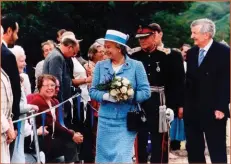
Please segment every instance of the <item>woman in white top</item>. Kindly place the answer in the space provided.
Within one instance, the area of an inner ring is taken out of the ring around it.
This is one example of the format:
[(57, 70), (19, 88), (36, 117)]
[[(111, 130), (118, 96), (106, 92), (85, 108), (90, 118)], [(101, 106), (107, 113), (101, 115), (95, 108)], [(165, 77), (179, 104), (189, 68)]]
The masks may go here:
[(73, 75), (74, 79), (72, 79), (72, 81), (75, 87), (79, 87), (81, 90), (81, 98), (82, 96), (81, 102), (85, 103), (84, 104), (85, 107), (87, 103), (89, 100), (90, 102), (90, 98), (88, 90), (88, 83), (91, 83), (92, 79), (92, 78), (90, 75), (88, 78), (87, 73), (85, 69), (80, 63), (77, 59), (78, 58), (74, 57), (72, 58), (73, 64)]
[[(25, 163), (24, 144), (24, 135), (25, 125), (25, 121), (21, 121), (20, 133), (18, 135), (16, 139), (12, 157), (11, 162), (12, 163)], [(25, 93), (25, 89), (23, 85), (23, 82), (24, 80), (22, 76), (20, 76), (21, 80), (21, 90), (20, 109), (20, 114), (19, 118), (24, 118), (29, 111), (33, 110), (38, 111), (38, 107), (35, 105), (27, 104), (26, 94)], [(14, 55), (15, 55), (18, 69), (20, 74), (22, 74), (24, 69), (26, 65), (25, 59), (26, 59), (25, 53), (22, 47), (17, 45), (14, 46), (14, 47), (10, 49)], [(19, 130), (18, 131), (19, 133)]]

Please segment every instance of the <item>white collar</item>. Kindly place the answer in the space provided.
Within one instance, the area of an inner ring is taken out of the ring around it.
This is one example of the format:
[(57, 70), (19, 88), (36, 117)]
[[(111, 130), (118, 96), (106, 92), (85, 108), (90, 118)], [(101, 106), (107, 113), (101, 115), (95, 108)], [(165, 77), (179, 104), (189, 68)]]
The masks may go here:
[(213, 42), (213, 38), (212, 40), (211, 38), (207, 45), (203, 48), (199, 48), (201, 49), (199, 50), (204, 49), (207, 53), (208, 51), (211, 46)]
[(8, 46), (6, 42), (4, 42), (6, 41), (2, 39), (2, 43), (8, 48)]

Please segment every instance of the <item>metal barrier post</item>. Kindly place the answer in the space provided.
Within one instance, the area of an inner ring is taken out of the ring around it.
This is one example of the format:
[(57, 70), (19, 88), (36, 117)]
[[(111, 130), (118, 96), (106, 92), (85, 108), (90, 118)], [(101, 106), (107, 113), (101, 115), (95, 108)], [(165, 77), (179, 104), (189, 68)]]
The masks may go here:
[[(32, 117), (31, 119), (33, 127), (34, 139), (35, 143), (35, 147), (37, 159), (37, 163), (41, 163), (40, 156), (39, 145), (38, 140), (37, 129), (36, 124), (35, 117)], [(34, 113), (35, 112), (32, 112), (32, 116)]]

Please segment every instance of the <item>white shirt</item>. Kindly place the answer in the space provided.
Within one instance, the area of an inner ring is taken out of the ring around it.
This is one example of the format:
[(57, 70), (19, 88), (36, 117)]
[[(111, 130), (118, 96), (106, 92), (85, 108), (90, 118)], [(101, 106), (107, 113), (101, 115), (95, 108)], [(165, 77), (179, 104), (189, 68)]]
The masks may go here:
[[(74, 57), (72, 59), (74, 68), (73, 69), (73, 75), (75, 79), (86, 78), (87, 78), (87, 74), (85, 69), (80, 63), (77, 59), (78, 58)], [(90, 101), (90, 98), (88, 90), (88, 85), (86, 84), (82, 84), (80, 85), (79, 86), (81, 90), (82, 90), (81, 95), (82, 96), (84, 100), (89, 101)], [(83, 102), (82, 98), (81, 101)]]
[[(203, 48), (200, 48), (200, 50), (203, 49), (204, 51), (204, 57), (205, 57), (213, 42), (213, 39), (211, 39), (207, 45)], [(199, 52), (200, 52), (200, 51), (199, 50)]]
[(119, 66), (112, 66), (113, 69), (116, 74), (119, 70), (120, 70), (123, 65), (123, 64)]
[(184, 64), (184, 70), (186, 74), (187, 68), (187, 62), (185, 60), (183, 64)]
[(25, 95), (27, 96), (27, 95), (31, 94), (31, 86), (30, 82), (29, 77), (26, 73), (21, 73), (20, 75), (23, 79), (22, 85), (23, 85)]
[(8, 46), (6, 42), (2, 39), (2, 43), (8, 48)]

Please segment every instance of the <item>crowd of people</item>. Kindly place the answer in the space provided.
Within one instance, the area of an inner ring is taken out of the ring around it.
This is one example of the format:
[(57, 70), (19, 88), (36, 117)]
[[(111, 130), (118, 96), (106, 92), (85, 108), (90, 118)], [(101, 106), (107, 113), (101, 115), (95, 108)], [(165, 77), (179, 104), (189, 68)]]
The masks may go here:
[[(214, 22), (206, 18), (193, 21), (191, 25), (191, 37), (194, 42), (193, 48), (188, 44), (184, 44), (179, 49), (166, 47), (163, 42), (163, 30), (159, 24), (140, 25), (135, 36), (139, 43), (139, 47), (131, 48), (126, 44), (130, 36), (116, 30), (107, 30), (104, 38), (98, 38), (88, 49), (88, 61), (79, 55), (81, 40), (78, 40), (73, 32), (62, 29), (57, 32), (57, 42), (50, 40), (40, 43), (44, 58), (35, 67), (36, 88), (32, 92), (29, 78), (25, 71), (26, 63), (26, 57), (23, 47), (14, 44), (18, 38), (19, 25), (13, 16), (2, 16), (1, 23), (1, 151), (1, 163), (26, 163), (37, 162), (36, 150), (34, 136), (38, 134), (38, 139), (41, 163), (53, 163), (61, 161), (67, 163), (83, 162), (88, 163), (105, 163), (109, 162), (118, 163), (132, 163), (135, 156), (138, 163), (168, 163), (170, 158), (178, 158), (170, 152), (181, 149), (180, 143), (185, 140), (189, 163), (206, 163), (204, 153), (206, 140), (212, 163), (227, 163), (226, 140), (226, 128), (227, 120), (230, 116), (228, 105), (230, 101), (229, 93), (230, 89), (230, 47), (213, 39), (216, 31)], [(101, 90), (98, 86), (105, 83), (109, 78), (115, 76), (126, 78), (134, 91), (133, 95), (128, 100), (118, 101), (109, 90)], [(147, 121), (144, 127), (135, 132), (127, 129), (127, 114), (134, 109), (138, 102), (145, 113)], [(13, 124), (13, 121), (27, 117), (34, 113), (40, 113), (48, 109), (52, 109), (48, 112), (35, 117), (35, 128), (32, 119), (27, 119)], [(161, 109), (170, 112), (161, 116)], [(69, 99), (78, 92), (78, 98)], [(69, 100), (61, 106), (60, 104), (66, 100)], [(33, 128), (38, 130), (34, 135)], [(147, 149), (148, 145), (151, 145), (151, 149)]]

